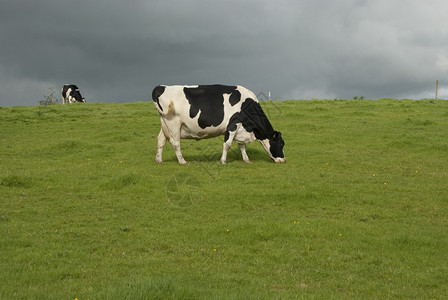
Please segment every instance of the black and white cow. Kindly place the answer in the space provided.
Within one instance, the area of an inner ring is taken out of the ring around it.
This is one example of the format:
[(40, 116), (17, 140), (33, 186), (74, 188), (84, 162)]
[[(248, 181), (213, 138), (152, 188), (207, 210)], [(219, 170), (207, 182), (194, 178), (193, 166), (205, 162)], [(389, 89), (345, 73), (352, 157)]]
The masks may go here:
[(190, 86), (168, 86), (160, 85), (153, 89), (152, 97), (155, 105), (160, 115), (161, 125), (161, 130), (158, 136), (156, 163), (162, 163), (162, 152), (167, 139), (172, 145), (180, 164), (187, 164), (180, 151), (180, 139), (199, 139), (215, 137), (221, 135), (225, 135), (221, 161), (222, 165), (226, 163), (227, 153), (231, 146), (233, 140), (239, 144), (243, 159), (247, 163), (251, 163), (246, 153), (245, 145), (256, 140), (260, 141), (270, 158), (277, 163), (285, 163), (285, 157), (283, 151), (284, 142), (280, 132), (275, 131), (264, 113), (254, 93), (241, 86), (208, 85)]
[(79, 102), (86, 103), (85, 98), (82, 97), (80, 93), (79, 88), (75, 85), (71, 85), (67, 84), (63, 86), (62, 91), (62, 102), (64, 105), (68, 99), (69, 104), (70, 103), (75, 102)]

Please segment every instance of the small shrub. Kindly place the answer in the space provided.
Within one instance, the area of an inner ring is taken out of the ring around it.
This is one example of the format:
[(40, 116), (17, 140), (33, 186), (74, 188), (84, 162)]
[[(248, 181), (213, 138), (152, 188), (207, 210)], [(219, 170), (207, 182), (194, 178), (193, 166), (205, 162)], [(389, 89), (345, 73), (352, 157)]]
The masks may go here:
[(49, 90), (49, 94), (45, 96), (44, 95), (44, 99), (39, 101), (39, 104), (43, 106), (58, 104), (62, 103), (61, 102), (55, 95), (54, 87), (50, 87)]

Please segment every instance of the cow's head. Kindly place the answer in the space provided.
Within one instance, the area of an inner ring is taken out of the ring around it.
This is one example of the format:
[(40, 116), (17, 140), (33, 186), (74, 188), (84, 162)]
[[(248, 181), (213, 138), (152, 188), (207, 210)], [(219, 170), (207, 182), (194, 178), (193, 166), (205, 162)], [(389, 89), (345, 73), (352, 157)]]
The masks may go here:
[(76, 102), (80, 102), (85, 103), (85, 98), (82, 97), (80, 93), (79, 89), (75, 89), (77, 90), (73, 90), (70, 92), (70, 96), (76, 100)]
[(277, 163), (285, 163), (286, 161), (283, 150), (284, 144), (285, 144), (283, 140), (280, 132), (274, 131), (273, 135), (264, 140), (261, 141), (262, 144), (266, 151), (269, 155), (272, 160)]

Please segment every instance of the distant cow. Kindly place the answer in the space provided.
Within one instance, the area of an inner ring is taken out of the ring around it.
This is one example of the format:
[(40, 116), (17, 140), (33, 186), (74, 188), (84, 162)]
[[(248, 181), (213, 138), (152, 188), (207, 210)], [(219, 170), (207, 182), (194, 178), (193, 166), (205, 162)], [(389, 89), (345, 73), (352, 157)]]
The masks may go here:
[(85, 98), (82, 97), (79, 91), (79, 88), (75, 85), (69, 85), (67, 84), (63, 86), (62, 91), (62, 102), (64, 105), (68, 99), (69, 104), (70, 103), (75, 102), (80, 102), (84, 103), (86, 102)]
[(284, 142), (280, 132), (275, 131), (264, 113), (254, 93), (241, 86), (206, 85), (184, 86), (168, 86), (160, 85), (153, 90), (152, 97), (155, 105), (160, 115), (161, 125), (161, 130), (158, 136), (156, 163), (162, 163), (162, 152), (167, 139), (173, 145), (179, 164), (186, 164), (180, 149), (180, 139), (201, 139), (225, 135), (221, 163), (226, 164), (227, 154), (234, 139), (239, 145), (243, 159), (247, 163), (251, 163), (246, 153), (245, 145), (256, 140), (260, 141), (270, 158), (277, 163), (284, 163), (285, 159), (283, 151)]

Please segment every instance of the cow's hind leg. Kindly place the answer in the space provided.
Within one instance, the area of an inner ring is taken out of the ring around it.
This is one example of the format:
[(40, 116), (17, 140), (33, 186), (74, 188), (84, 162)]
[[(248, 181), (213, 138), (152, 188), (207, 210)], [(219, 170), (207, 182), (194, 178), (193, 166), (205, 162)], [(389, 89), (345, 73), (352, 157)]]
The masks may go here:
[(162, 151), (167, 139), (168, 139), (172, 146), (180, 164), (187, 164), (181, 153), (180, 148), (180, 137), (181, 125), (179, 121), (175, 120), (167, 120), (161, 116), (161, 122), (162, 128), (159, 134), (158, 139), (158, 146), (156, 158), (156, 162), (161, 163), (162, 161)]
[(177, 157), (179, 163), (182, 164), (187, 164), (187, 163), (183, 157), (180, 148), (181, 125), (181, 123), (177, 120), (173, 120), (169, 121), (163, 119), (164, 124), (162, 125), (162, 129), (166, 131), (167, 136), (169, 136), (169, 141), (171, 144)]
[(161, 128), (157, 141), (157, 146), (156, 163), (162, 163), (162, 152), (164, 147), (166, 143), (166, 137)]
[(241, 152), (244, 163), (245, 162), (249, 164), (251, 164), (251, 162), (248, 157), (246, 151), (246, 144), (244, 143), (240, 143), (239, 145)]
[(183, 157), (180, 148), (180, 138), (178, 137), (174, 137), (172, 134), (169, 140), (173, 147), (175, 153), (178, 159), (178, 162), (181, 164), (187, 164), (187, 163)]

